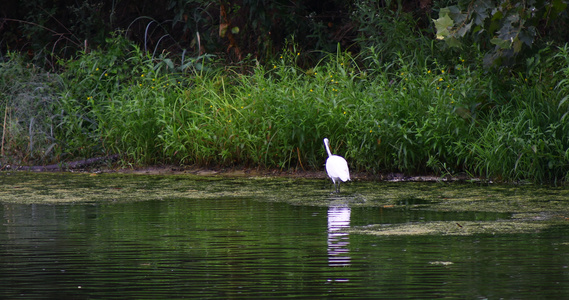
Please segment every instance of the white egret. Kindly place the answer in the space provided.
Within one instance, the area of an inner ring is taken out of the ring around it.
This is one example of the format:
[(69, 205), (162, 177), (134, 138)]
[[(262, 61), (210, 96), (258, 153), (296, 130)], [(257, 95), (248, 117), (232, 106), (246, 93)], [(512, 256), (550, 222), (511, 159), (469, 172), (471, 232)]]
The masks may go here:
[(345, 182), (350, 180), (349, 168), (346, 160), (342, 157), (337, 155), (333, 155), (330, 150), (329, 144), (329, 140), (326, 138), (323, 139), (326, 150), (328, 154), (328, 158), (326, 162), (326, 170), (328, 175), (333, 182), (335, 188), (338, 194), (340, 190), (339, 187), (341, 182)]

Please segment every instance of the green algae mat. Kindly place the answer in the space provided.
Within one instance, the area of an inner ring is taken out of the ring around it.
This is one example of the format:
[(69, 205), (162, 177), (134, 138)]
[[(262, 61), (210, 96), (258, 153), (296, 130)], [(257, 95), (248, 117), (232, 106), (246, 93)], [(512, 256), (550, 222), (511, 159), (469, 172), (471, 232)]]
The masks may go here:
[[(341, 194), (333, 193), (331, 183), (326, 179), (314, 179), (258, 176), (246, 177), (179, 175), (165, 175), (56, 173), (2, 172), (0, 176), (0, 203), (37, 204), (102, 204), (138, 201), (178, 199), (189, 199), (251, 198), (259, 201), (282, 202), (292, 205), (311, 206), (329, 206), (368, 207), (392, 214), (424, 214), (430, 217), (417, 220), (389, 222), (349, 227), (351, 233), (378, 235), (463, 235), (488, 234), (531, 233), (555, 226), (569, 225), (569, 187), (467, 183), (383, 182), (355, 181), (344, 185)], [(445, 212), (471, 212), (477, 216), (470, 219), (461, 219), (442, 217)]]

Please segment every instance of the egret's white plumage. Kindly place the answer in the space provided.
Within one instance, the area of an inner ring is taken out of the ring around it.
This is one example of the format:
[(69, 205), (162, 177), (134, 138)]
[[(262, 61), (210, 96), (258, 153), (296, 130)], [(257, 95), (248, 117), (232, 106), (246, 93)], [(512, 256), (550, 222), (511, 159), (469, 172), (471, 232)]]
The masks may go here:
[(323, 139), (328, 154), (328, 158), (326, 162), (326, 170), (328, 175), (333, 182), (337, 192), (339, 193), (340, 182), (345, 182), (350, 180), (349, 168), (346, 160), (342, 157), (337, 155), (333, 155), (330, 150), (329, 144), (329, 140), (326, 138)]

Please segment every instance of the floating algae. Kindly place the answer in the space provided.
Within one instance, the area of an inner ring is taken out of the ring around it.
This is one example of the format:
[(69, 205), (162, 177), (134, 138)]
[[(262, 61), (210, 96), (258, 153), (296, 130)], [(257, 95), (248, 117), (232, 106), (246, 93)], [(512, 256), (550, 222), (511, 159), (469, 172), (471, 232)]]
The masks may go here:
[(423, 235), (462, 235), (495, 234), (528, 233), (534, 233), (549, 227), (550, 223), (513, 220), (500, 220), (496, 221), (481, 221), (477, 222), (471, 221), (439, 221), (415, 223), (371, 225), (351, 228), (348, 232), (353, 233), (376, 235), (380, 236)]
[[(457, 183), (447, 184), (408, 182), (397, 183), (358, 181), (346, 184), (341, 194), (332, 193), (327, 179), (259, 176), (246, 177), (206, 176), (189, 174), (167, 175), (47, 173), (6, 172), (0, 174), (0, 203), (42, 204), (97, 203), (110, 203), (178, 199), (199, 200), (237, 198), (251, 198), (257, 201), (282, 202), (292, 205), (329, 207), (336, 206), (374, 208), (389, 214), (393, 218), (386, 221), (394, 224), (379, 224), (353, 227), (348, 230), (353, 233), (380, 235), (456, 235), (526, 233), (536, 232), (554, 225), (569, 225), (569, 188), (564, 187), (462, 184)], [(467, 216), (469, 212), (475, 216), (464, 218), (458, 217), (442, 218), (443, 214), (451, 212)], [(411, 211), (413, 216), (428, 218), (421, 220), (404, 220)]]

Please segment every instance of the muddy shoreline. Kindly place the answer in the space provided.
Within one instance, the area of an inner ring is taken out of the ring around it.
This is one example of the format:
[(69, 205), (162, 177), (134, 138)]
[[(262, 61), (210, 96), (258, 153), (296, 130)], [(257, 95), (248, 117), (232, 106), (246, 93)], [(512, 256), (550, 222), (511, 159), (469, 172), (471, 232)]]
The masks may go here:
[[(324, 167), (321, 171), (313, 170), (286, 170), (255, 168), (208, 168), (192, 166), (162, 165), (153, 165), (155, 166), (133, 167), (81, 167), (73, 168), (61, 166), (57, 168), (32, 167), (4, 168), (4, 171), (43, 172), (99, 173), (135, 174), (146, 175), (182, 175), (215, 176), (238, 177), (286, 177), (293, 178), (324, 179), (328, 178)], [(465, 175), (452, 176), (420, 175), (408, 175), (401, 173), (391, 173), (373, 174), (365, 172), (355, 172), (351, 171), (351, 181), (376, 181), (399, 182), (478, 182), (483, 181), (477, 178), (472, 178)]]
[[(101, 170), (101, 172), (108, 173), (140, 174), (149, 175), (177, 175), (188, 174), (204, 176), (252, 177), (263, 176), (272, 177), (286, 177), (297, 178), (326, 179), (327, 175), (325, 170), (317, 171), (295, 170), (282, 170), (254, 168), (209, 168), (191, 167), (169, 166), (146, 166), (148, 167), (130, 168), (124, 168)], [(411, 176), (400, 173), (372, 174), (364, 172), (351, 172), (351, 179), (359, 181), (378, 181), (403, 182), (407, 181), (411, 182), (468, 181), (480, 181), (475, 178), (470, 178), (465, 175), (440, 177), (433, 175), (417, 175)]]
[[(308, 178), (328, 178), (323, 166), (322, 170), (285, 170), (258, 168), (236, 167), (224, 167), (210, 168), (194, 166), (166, 165), (137, 166), (127, 167), (116, 163), (119, 157), (118, 155), (113, 155), (109, 156), (92, 158), (70, 162), (40, 166), (23, 166), (5, 165), (0, 168), (0, 171), (56, 172), (89, 173), (108, 173), (131, 174), (156, 175), (178, 175), (189, 174), (203, 176), (251, 177), (256, 177), (260, 176), (273, 177)], [(374, 174), (367, 172), (357, 172), (351, 171), (351, 177), (352, 181), (378, 181), (401, 182), (477, 182), (482, 180), (470, 177), (465, 174), (460, 174), (453, 176), (419, 175), (409, 175), (401, 173), (384, 173)]]

